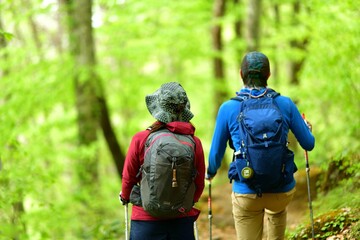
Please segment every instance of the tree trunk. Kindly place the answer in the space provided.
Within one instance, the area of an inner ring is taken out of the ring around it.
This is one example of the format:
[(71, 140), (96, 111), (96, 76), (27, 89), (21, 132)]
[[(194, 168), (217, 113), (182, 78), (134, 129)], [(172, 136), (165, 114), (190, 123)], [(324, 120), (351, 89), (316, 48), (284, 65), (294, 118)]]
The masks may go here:
[[(234, 25), (234, 29), (235, 35), (237, 40), (239, 40), (243, 38), (242, 30), (243, 24), (240, 14), (237, 14), (236, 16), (237, 18)], [(236, 59), (240, 70), (241, 64), (243, 53), (242, 48), (241, 50), (238, 46), (236, 49), (237, 53), (237, 59)], [(238, 9), (240, 5), (240, 0), (233, 0), (235, 8)]]
[(90, 153), (80, 157), (77, 167), (77, 172), (79, 176), (80, 184), (86, 186), (90, 186), (97, 182), (98, 178), (98, 173), (97, 169), (98, 165), (97, 132), (99, 125), (100, 116), (97, 101), (97, 77), (94, 69), (95, 65), (94, 42), (91, 22), (92, 12), (92, 4), (91, 0), (68, 0), (68, 9), (70, 12), (70, 29), (69, 33), (71, 49), (74, 58), (75, 68), (74, 78), (76, 97), (76, 107), (78, 115), (78, 132), (79, 144), (81, 148), (85, 148), (87, 153), (91, 149)]
[[(272, 62), (273, 62), (271, 68), (271, 81), (275, 86), (277, 83), (279, 74), (279, 69), (277, 56), (276, 53), (273, 57)], [(281, 26), (280, 11), (280, 7), (278, 3), (274, 4), (273, 8), (275, 19), (275, 28), (277, 32), (279, 32), (280, 24)], [(277, 51), (279, 47), (275, 42), (274, 47), (276, 49), (275, 53), (279, 52)]]
[[(289, 72), (290, 84), (293, 85), (299, 85), (300, 81), (299, 76), (299, 74), (301, 70), (305, 59), (304, 57), (302, 57), (291, 60), (289, 64)], [(299, 39), (294, 39), (290, 41), (290, 45), (293, 50), (298, 51), (305, 51), (307, 43), (308, 40), (306, 38), (302, 39), (301, 38)], [(293, 3), (293, 18), (292, 23), (294, 28), (297, 28), (299, 24), (298, 17), (301, 10), (301, 4), (298, 0)], [(289, 133), (289, 140), (290, 142), (289, 146), (293, 148), (295, 151), (299, 148), (298, 147), (297, 141), (295, 137), (292, 133)], [(298, 99), (294, 99), (294, 102), (297, 103)]]
[[(300, 82), (299, 77), (299, 72), (301, 71), (305, 58), (303, 57), (298, 58), (300, 59), (295, 59), (290, 62), (290, 83), (293, 85), (299, 85)], [(307, 43), (308, 39), (304, 38), (305, 39), (295, 39), (290, 41), (290, 46), (297, 51), (304, 51), (306, 48)], [(293, 13), (294, 11), (293, 18), (293, 25), (295, 29), (299, 24), (298, 18), (301, 8), (301, 4), (299, 0), (298, 0), (293, 3)]]
[(248, 5), (247, 18), (247, 22), (246, 26), (247, 32), (246, 36), (247, 46), (247, 50), (248, 52), (258, 50), (259, 48), (259, 38), (260, 22), (261, 4), (261, 0), (251, 0)]
[[(28, 14), (28, 20), (35, 45), (38, 53), (38, 58), (39, 56), (41, 60), (43, 57), (42, 48), (42, 44), (39, 35), (39, 30), (37, 25), (33, 18), (33, 15), (30, 10), (30, 14)], [(22, 0), (21, 2), (24, 7), (26, 7), (26, 9), (33, 9), (32, 5), (31, 7), (31, 2), (28, 0)]]
[(99, 97), (98, 102), (99, 100), (99, 104), (101, 116), (100, 122), (101, 120), (101, 125), (104, 136), (107, 142), (108, 146), (113, 158), (116, 168), (118, 174), (120, 178), (122, 178), (122, 174), (125, 158), (125, 156), (116, 137), (116, 135), (113, 128), (111, 124), (110, 116), (106, 102), (106, 99), (103, 97)]
[[(78, 123), (80, 144), (87, 146), (97, 141), (97, 133), (98, 127), (101, 127), (104, 136), (113, 158), (114, 163), (119, 176), (121, 179), (125, 157), (116, 137), (115, 131), (112, 127), (106, 99), (99, 76), (95, 73), (94, 69), (96, 62), (91, 22), (91, 0), (59, 0), (59, 5), (64, 4), (70, 17), (68, 22), (69, 28), (70, 50), (74, 57), (78, 70), (75, 77), (78, 115)], [(97, 159), (89, 160), (88, 170), (92, 176), (89, 180), (93, 180), (97, 179)]]
[(226, 96), (225, 85), (224, 62), (222, 58), (223, 45), (222, 38), (222, 28), (221, 23), (217, 22), (224, 16), (225, 8), (225, 0), (215, 0), (213, 8), (213, 16), (215, 24), (212, 28), (212, 32), (213, 48), (216, 54), (213, 59), (213, 64), (215, 83), (215, 106), (216, 112), (224, 100)]

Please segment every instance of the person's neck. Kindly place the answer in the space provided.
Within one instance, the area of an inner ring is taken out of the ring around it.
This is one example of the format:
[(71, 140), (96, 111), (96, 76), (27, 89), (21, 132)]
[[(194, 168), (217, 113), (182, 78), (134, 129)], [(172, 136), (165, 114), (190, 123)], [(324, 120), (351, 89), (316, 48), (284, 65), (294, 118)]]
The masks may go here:
[(244, 88), (246, 88), (250, 90), (257, 89), (255, 90), (260, 90), (265, 88), (267, 87), (261, 86), (250, 86), (244, 85)]

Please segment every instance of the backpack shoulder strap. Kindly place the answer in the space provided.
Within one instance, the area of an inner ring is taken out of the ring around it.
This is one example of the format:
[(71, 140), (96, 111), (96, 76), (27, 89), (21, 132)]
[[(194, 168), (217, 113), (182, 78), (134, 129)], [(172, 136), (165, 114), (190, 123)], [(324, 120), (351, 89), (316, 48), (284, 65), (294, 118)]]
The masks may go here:
[(267, 97), (275, 98), (281, 95), (281, 94), (270, 88), (268, 88), (265, 95)]
[[(142, 156), (144, 157), (145, 152), (145, 148), (147, 143), (149, 139), (150, 134), (152, 133), (151, 130), (153, 128), (149, 127), (146, 130), (147, 133), (146, 134), (143, 140), (141, 141), (140, 146), (141, 151), (140, 151)], [(136, 176), (136, 178), (139, 178), (141, 174), (141, 172), (144, 162), (144, 158), (142, 158), (141, 161), (141, 165), (138, 172)]]
[[(249, 94), (242, 93), (236, 96), (231, 98), (231, 100), (234, 100), (242, 102), (243, 101), (253, 97)], [(270, 88), (267, 88), (267, 89), (263, 96), (273, 98), (277, 98), (275, 97), (280, 96), (280, 93), (279, 93), (274, 90)], [(261, 96), (260, 96), (258, 97), (263, 97)]]
[(242, 102), (243, 101), (249, 98), (249, 96), (244, 94), (245, 95), (240, 94), (242, 95), (238, 95), (236, 96), (231, 98), (231, 100), (234, 100)]

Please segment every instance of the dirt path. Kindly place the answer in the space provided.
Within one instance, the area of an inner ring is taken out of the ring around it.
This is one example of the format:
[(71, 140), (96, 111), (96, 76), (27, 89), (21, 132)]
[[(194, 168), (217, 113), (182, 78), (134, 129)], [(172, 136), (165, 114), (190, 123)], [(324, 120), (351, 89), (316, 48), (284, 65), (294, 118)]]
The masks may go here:
[[(233, 223), (232, 215), (231, 192), (231, 184), (227, 183), (220, 185), (212, 186), (212, 209), (213, 213), (212, 226), (212, 240), (236, 240), (236, 235)], [(287, 229), (293, 231), (301, 223), (305, 221), (309, 218), (309, 212), (306, 179), (304, 176), (295, 176), (297, 180), (297, 191), (292, 202), (288, 205), (287, 225)], [(209, 225), (207, 204), (203, 203), (201, 208), (202, 212), (197, 222), (199, 236), (199, 240), (204, 240), (209, 239)], [(207, 197), (208, 195), (205, 191), (202, 198), (202, 202), (207, 202)], [(312, 181), (313, 188), (315, 189), (315, 181)], [(315, 191), (312, 190), (312, 196), (315, 197)], [(266, 233), (262, 239), (266, 239)], [(264, 234), (267, 231), (264, 228)]]

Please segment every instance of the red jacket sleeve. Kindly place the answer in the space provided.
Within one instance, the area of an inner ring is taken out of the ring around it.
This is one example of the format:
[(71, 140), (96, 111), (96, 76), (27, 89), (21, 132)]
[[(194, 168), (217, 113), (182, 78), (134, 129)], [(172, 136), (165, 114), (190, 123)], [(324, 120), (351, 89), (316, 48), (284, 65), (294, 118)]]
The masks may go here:
[(144, 146), (146, 139), (149, 134), (149, 131), (141, 131), (133, 136), (126, 156), (123, 170), (122, 175), (122, 186), (121, 195), (125, 200), (129, 200), (130, 194), (133, 187), (136, 184), (140, 181), (140, 177), (138, 178), (135, 176), (139, 173), (140, 167), (144, 161)]
[(197, 174), (194, 181), (195, 181), (196, 189), (194, 197), (194, 202), (198, 202), (199, 199), (204, 189), (205, 183), (205, 162), (203, 148), (200, 139), (194, 136), (195, 144), (196, 142), (195, 153), (195, 167), (197, 171)]

